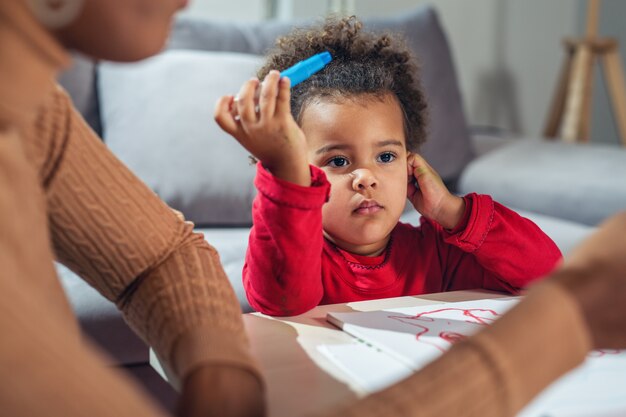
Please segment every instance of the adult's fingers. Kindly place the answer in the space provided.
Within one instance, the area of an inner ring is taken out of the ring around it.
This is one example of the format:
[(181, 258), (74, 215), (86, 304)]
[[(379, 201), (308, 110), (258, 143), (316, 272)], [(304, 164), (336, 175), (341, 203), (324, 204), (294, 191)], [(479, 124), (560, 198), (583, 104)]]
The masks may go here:
[(562, 267), (553, 273), (551, 279), (565, 287), (576, 299), (587, 322), (593, 340), (594, 348), (609, 348), (622, 349), (626, 348), (626, 241), (623, 236), (626, 231), (626, 211), (607, 219), (588, 237), (569, 253)]

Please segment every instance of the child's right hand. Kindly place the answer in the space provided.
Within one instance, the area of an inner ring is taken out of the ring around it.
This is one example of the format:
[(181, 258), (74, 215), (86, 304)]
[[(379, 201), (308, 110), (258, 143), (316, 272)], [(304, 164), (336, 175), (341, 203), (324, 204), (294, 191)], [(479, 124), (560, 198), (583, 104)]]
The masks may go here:
[(281, 78), (279, 71), (271, 71), (260, 86), (260, 95), (257, 108), (255, 97), (256, 90), (259, 86), (259, 80), (254, 78), (243, 84), (236, 99), (232, 96), (222, 96), (216, 104), (214, 117), (219, 126), (233, 137), (268, 169), (274, 176), (299, 185), (310, 186), (311, 180), (304, 134), (292, 117), (290, 105), (290, 82), (288, 78)]

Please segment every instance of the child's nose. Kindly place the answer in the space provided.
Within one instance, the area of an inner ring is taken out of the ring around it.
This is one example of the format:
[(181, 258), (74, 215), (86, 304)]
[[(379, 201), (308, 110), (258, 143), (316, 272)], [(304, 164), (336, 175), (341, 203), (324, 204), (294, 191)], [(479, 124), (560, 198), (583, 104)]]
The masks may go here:
[(353, 172), (353, 179), (352, 186), (355, 191), (363, 190), (377, 187), (377, 180), (371, 170), (367, 169), (358, 169)]

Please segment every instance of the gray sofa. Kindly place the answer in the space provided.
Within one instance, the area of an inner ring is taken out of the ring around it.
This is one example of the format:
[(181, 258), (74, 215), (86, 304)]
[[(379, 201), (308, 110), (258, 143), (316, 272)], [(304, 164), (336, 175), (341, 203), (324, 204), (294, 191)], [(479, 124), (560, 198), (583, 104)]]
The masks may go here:
[[(242, 82), (254, 74), (261, 62), (260, 54), (272, 46), (277, 36), (290, 30), (294, 23), (265, 22), (240, 24), (182, 19), (177, 22), (165, 52), (144, 62), (132, 64), (93, 63), (78, 56), (74, 67), (62, 75), (61, 80), (87, 120), (116, 154), (171, 206), (183, 212), (218, 250), (224, 267), (238, 295), (243, 311), (251, 311), (241, 285), (241, 269), (251, 222), (250, 207), (255, 194), (253, 185), (254, 167), (249, 165), (247, 154), (238, 144), (219, 130), (212, 120), (213, 103), (219, 95), (236, 92)], [(425, 5), (395, 18), (369, 20), (366, 24), (377, 29), (389, 29), (403, 34), (420, 59), (423, 84), (430, 108), (429, 139), (422, 152), (451, 187), (461, 193), (473, 191), (491, 194), (502, 203), (522, 210), (554, 239), (565, 254), (603, 219), (626, 206), (626, 150), (617, 148), (552, 143), (535, 139), (496, 142), (496, 147), (471, 135), (464, 116), (455, 70), (445, 35), (433, 9)], [(148, 367), (148, 349), (128, 328), (115, 308), (70, 271), (59, 265), (59, 272), (70, 300), (86, 333), (110, 353), (112, 364), (124, 366), (133, 373), (170, 409), (176, 395)], [(417, 223), (419, 216), (409, 209), (404, 216), (405, 221)]]

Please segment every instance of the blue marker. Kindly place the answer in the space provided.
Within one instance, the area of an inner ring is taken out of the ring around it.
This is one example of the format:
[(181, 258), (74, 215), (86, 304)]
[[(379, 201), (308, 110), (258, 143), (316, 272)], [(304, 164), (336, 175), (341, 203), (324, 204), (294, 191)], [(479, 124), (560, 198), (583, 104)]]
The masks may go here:
[[(291, 88), (307, 79), (324, 68), (332, 59), (331, 54), (327, 51), (312, 56), (286, 69), (280, 73), (281, 77), (285, 77), (290, 78)], [(231, 106), (230, 111), (236, 120), (240, 120), (236, 106)], [(260, 94), (260, 88), (257, 88), (255, 92), (254, 99), (255, 103), (259, 103), (258, 102)], [(255, 107), (255, 111), (259, 113), (259, 107), (258, 104)], [(237, 96), (234, 101), (238, 100)]]
[(286, 77), (290, 79), (291, 83), (291, 88), (302, 82), (321, 70), (332, 60), (331, 54), (327, 51), (319, 53), (299, 62), (283, 71), (280, 73), (281, 77)]

